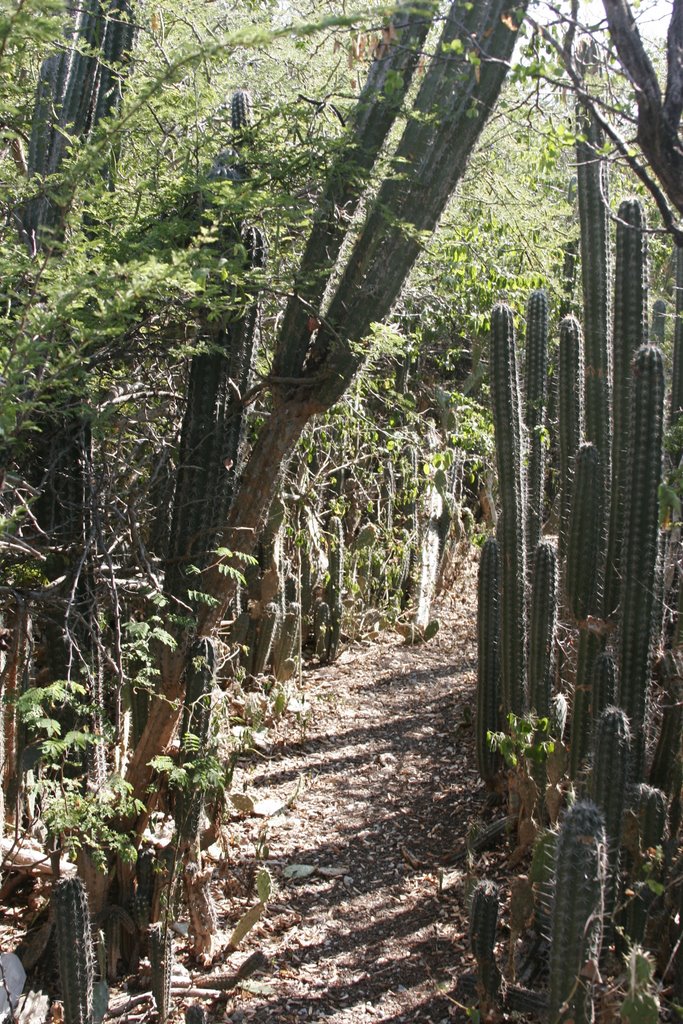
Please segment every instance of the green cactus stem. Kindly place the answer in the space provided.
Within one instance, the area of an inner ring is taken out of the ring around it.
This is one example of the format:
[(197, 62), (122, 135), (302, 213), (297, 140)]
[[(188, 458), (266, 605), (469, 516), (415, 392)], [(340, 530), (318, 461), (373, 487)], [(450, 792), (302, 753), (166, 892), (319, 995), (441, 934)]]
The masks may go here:
[(579, 627), (579, 638), (573, 701), (570, 756), (570, 777), (576, 780), (585, 765), (593, 734), (592, 705), (592, 678), (594, 661), (601, 648), (601, 639), (590, 620), (597, 615), (599, 604), (599, 552), (601, 548), (603, 522), (602, 509), (603, 485), (600, 458), (595, 446), (589, 443), (581, 445), (575, 459), (575, 473), (565, 578), (566, 593), (569, 608)]
[(567, 563), (565, 584), (569, 610), (578, 624), (585, 623), (589, 615), (596, 616), (598, 608), (598, 561), (601, 542), (603, 482), (602, 469), (599, 453), (595, 445), (588, 443), (581, 445), (576, 455), (573, 493), (567, 551)]
[(560, 496), (559, 537), (558, 544), (561, 566), (565, 564), (574, 474), (574, 461), (583, 437), (583, 391), (584, 385), (583, 362), (583, 338), (580, 325), (574, 317), (569, 316), (563, 319), (560, 326), (558, 386), (558, 413)]
[(149, 954), (151, 969), (151, 986), (159, 1017), (160, 1024), (164, 1024), (170, 1014), (171, 1004), (171, 987), (173, 964), (173, 948), (171, 931), (168, 926), (161, 923), (150, 926), (149, 932)]
[(548, 299), (544, 290), (537, 290), (530, 295), (527, 306), (525, 394), (524, 416), (528, 439), (526, 547), (527, 566), (532, 567), (537, 545), (540, 541), (543, 520), (545, 447), (543, 435), (547, 388), (548, 364)]
[[(603, 142), (602, 134), (595, 118), (580, 108), (577, 118), (577, 193), (579, 206), (581, 262), (584, 310), (585, 438), (597, 447), (602, 468), (603, 484), (602, 516), (607, 516), (607, 502), (611, 481), (611, 405), (608, 340), (610, 335), (609, 288), (609, 232), (607, 166), (599, 153)], [(606, 525), (603, 521), (597, 568), (601, 588), (604, 577)]]
[(478, 587), (478, 635), (476, 745), (477, 759), (480, 776), (487, 785), (491, 785), (500, 769), (500, 755), (492, 750), (487, 739), (488, 733), (500, 731), (500, 687), (499, 574), (500, 570), (498, 544), (494, 537), (489, 537), (483, 546), (480, 559)]
[(623, 710), (610, 705), (603, 710), (597, 725), (591, 775), (590, 796), (604, 816), (608, 848), (608, 874), (605, 891), (605, 930), (610, 942), (612, 931), (612, 916), (615, 910), (619, 873), (619, 860), (621, 837), (628, 784), (631, 737), (628, 719)]
[(591, 716), (594, 722), (598, 721), (606, 707), (615, 704), (617, 692), (616, 679), (616, 665), (612, 656), (608, 653), (603, 651), (598, 654), (593, 663), (591, 712)]
[(338, 655), (341, 638), (342, 616), (343, 607), (342, 600), (344, 581), (344, 537), (342, 523), (338, 516), (333, 516), (330, 522), (330, 542), (328, 550), (329, 565), (328, 570), (329, 575), (326, 596), (330, 613), (329, 628), (329, 639), (326, 660), (331, 663)]
[(329, 648), (330, 612), (329, 605), (325, 602), (318, 602), (315, 608), (314, 623), (315, 652), (317, 657), (322, 661), (326, 660)]
[(88, 903), (84, 885), (78, 877), (62, 878), (54, 887), (53, 898), (57, 950), (64, 1008), (64, 1024), (93, 1024), (93, 991), (94, 967)]
[(602, 814), (591, 801), (579, 801), (567, 811), (558, 836), (555, 858), (555, 887), (551, 918), (551, 943), (549, 969), (549, 1020), (554, 1024), (572, 1021), (576, 1024), (591, 1024), (594, 1018), (590, 976), (585, 969), (590, 962), (598, 963), (602, 939), (604, 894), (607, 869), (605, 824)]
[(525, 554), (523, 528), (525, 522), (521, 417), (515, 348), (515, 336), (512, 311), (501, 303), (492, 311), (491, 326), (490, 378), (496, 444), (498, 479), (502, 505), (502, 511), (498, 526), (498, 536), (501, 552), (501, 665), (502, 701), (504, 716), (511, 711), (519, 715), (526, 708), (525, 621)]
[(632, 361), (636, 352), (647, 340), (647, 247), (646, 222), (641, 203), (636, 199), (623, 200), (619, 208), (616, 241), (614, 318), (612, 348), (613, 381), (612, 474), (604, 606), (605, 617), (612, 615), (619, 604), (621, 550), (623, 543), (623, 529), (625, 492), (625, 470), (628, 442)]
[(634, 780), (641, 780), (644, 774), (651, 675), (651, 642), (659, 528), (659, 487), (661, 482), (664, 385), (662, 355), (655, 346), (643, 346), (634, 359), (630, 431), (626, 486), (626, 506), (622, 560), (621, 615), (621, 635), (619, 669), (619, 704), (629, 716), (634, 742), (632, 770)]
[(674, 332), (673, 359), (670, 405), (670, 425), (674, 427), (683, 411), (683, 247), (675, 247), (676, 281), (675, 291), (676, 301), (676, 314)]
[(661, 299), (657, 299), (653, 304), (652, 312), (651, 333), (651, 342), (662, 348), (665, 340), (666, 328), (667, 305), (665, 301)]
[(528, 668), (530, 705), (539, 717), (547, 717), (550, 713), (550, 706), (553, 671), (553, 659), (557, 613), (557, 562), (556, 549), (552, 543), (544, 541), (538, 544), (535, 554), (529, 637), (529, 651)]
[(280, 628), (273, 655), (273, 673), (277, 681), (285, 681), (291, 677), (294, 660), (298, 653), (299, 639), (299, 627), (301, 615), (301, 608), (298, 602), (293, 601), (289, 604)]
[(494, 950), (499, 907), (499, 893), (497, 885), (489, 880), (480, 880), (472, 893), (469, 934), (470, 947), (477, 962), (478, 972), (478, 990), (481, 1011), (485, 1015), (496, 1007), (502, 994), (502, 977), (496, 963)]
[(663, 790), (673, 799), (676, 795), (676, 782), (683, 756), (683, 684), (680, 673), (682, 668), (680, 655), (673, 652), (667, 652), (663, 660), (663, 674), (664, 691), (661, 710), (661, 726), (652, 762), (649, 779), (651, 785)]

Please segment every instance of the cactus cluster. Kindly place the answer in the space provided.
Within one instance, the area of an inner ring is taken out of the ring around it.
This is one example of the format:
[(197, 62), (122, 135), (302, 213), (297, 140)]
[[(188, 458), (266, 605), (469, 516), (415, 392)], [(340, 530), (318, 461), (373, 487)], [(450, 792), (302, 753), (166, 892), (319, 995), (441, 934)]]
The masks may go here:
[[(660, 708), (653, 707), (653, 649), (663, 636), (664, 566), (668, 548), (659, 524), (659, 495), (663, 473), (664, 371), (661, 350), (648, 342), (647, 256), (643, 210), (636, 199), (621, 203), (617, 228), (613, 331), (609, 350), (609, 255), (604, 186), (594, 126), (585, 121), (580, 142), (578, 192), (581, 214), (585, 339), (577, 320), (566, 316), (559, 326), (558, 369), (559, 549), (540, 539), (543, 520), (536, 522), (536, 509), (543, 509), (543, 490), (538, 498), (533, 408), (544, 388), (535, 380), (539, 359), (532, 344), (537, 316), (548, 316), (537, 292), (527, 306), (526, 436), (520, 432), (512, 312), (498, 305), (491, 317), (490, 376), (501, 510), (497, 533), (482, 548), (479, 579), (479, 647), (477, 757), (481, 778), (489, 784), (495, 767), (485, 739), (499, 711), (532, 712), (551, 721), (550, 732), (560, 750), (547, 762), (534, 751), (517, 771), (540, 792), (530, 813), (537, 830), (547, 816), (562, 823), (551, 872), (550, 1020), (592, 1021), (591, 976), (597, 972), (602, 943), (652, 942), (666, 907), (640, 874), (649, 849), (666, 846), (669, 827), (680, 829), (683, 758), (679, 654), (680, 630), (674, 636), (675, 650), (660, 658)], [(581, 799), (562, 815), (564, 774)], [(567, 751), (556, 709), (572, 709)], [(657, 885), (671, 867), (666, 858), (647, 869)], [(534, 568), (525, 604), (523, 560), (533, 558)], [(653, 338), (663, 334), (664, 308), (653, 310)], [(674, 396), (670, 418), (675, 421), (680, 403)], [(656, 745), (651, 742), (655, 722), (661, 727)], [(638, 821), (634, 847), (632, 820)]]
[(85, 887), (79, 877), (68, 877), (60, 880), (54, 887), (53, 901), (57, 951), (64, 1009), (64, 1024), (94, 1024), (93, 998), (94, 965), (90, 918)]

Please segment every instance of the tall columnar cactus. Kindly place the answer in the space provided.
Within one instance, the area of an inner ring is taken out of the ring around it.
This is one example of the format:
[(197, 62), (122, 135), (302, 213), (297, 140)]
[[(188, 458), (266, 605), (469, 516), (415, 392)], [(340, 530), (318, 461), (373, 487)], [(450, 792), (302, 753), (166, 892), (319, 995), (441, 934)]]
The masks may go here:
[(676, 247), (675, 251), (676, 271), (676, 287), (675, 291), (676, 301), (676, 314), (674, 332), (673, 359), (670, 408), (670, 424), (675, 426), (683, 410), (683, 247)]
[(652, 312), (652, 318), (650, 336), (652, 342), (660, 347), (664, 344), (666, 331), (667, 304), (663, 299), (658, 299), (653, 303)]
[(558, 415), (560, 490), (559, 552), (561, 566), (565, 565), (574, 472), (574, 461), (583, 437), (583, 404), (584, 384), (583, 361), (583, 337), (580, 325), (573, 316), (563, 318), (560, 326), (558, 386)]
[(493, 309), (491, 324), (490, 378), (495, 432), (499, 489), (501, 497), (502, 511), (498, 526), (498, 537), (501, 550), (501, 660), (502, 704), (505, 715), (510, 711), (520, 715), (526, 706), (525, 627), (525, 557), (523, 527), (525, 521), (521, 416), (515, 349), (515, 335), (512, 311), (503, 303)]
[(330, 662), (334, 661), (338, 653), (341, 638), (343, 581), (344, 557), (344, 541), (343, 526), (339, 517), (333, 516), (330, 522), (330, 544), (328, 550), (329, 563), (328, 568), (327, 602), (330, 611), (327, 659)]
[[(631, 788), (631, 807), (637, 822), (637, 845), (632, 843), (631, 854), (636, 856), (634, 873), (638, 875), (641, 861), (647, 851), (662, 845), (666, 833), (667, 815), (667, 800), (665, 792), (641, 782)], [(645, 882), (640, 880), (633, 886), (634, 892), (626, 907), (625, 930), (631, 942), (641, 944), (645, 941), (648, 916), (655, 897), (653, 889)], [(656, 872), (651, 877), (654, 882), (660, 881)]]
[(478, 591), (478, 668), (477, 691), (476, 746), (478, 766), (481, 777), (487, 784), (492, 783), (500, 767), (499, 755), (492, 751), (487, 739), (487, 733), (500, 730), (500, 668), (499, 575), (500, 571), (498, 543), (494, 537), (489, 537), (482, 548), (479, 568)]
[(499, 907), (499, 894), (497, 885), (489, 880), (480, 880), (474, 888), (471, 902), (469, 936), (471, 949), (477, 962), (478, 972), (478, 991), (482, 1012), (486, 1015), (488, 1009), (493, 1010), (501, 994), (502, 977), (496, 963), (494, 950)]
[[(191, 651), (186, 677), (186, 683), (181, 732), (181, 759), (184, 764), (192, 761), (198, 754), (205, 754), (209, 738), (211, 714), (211, 699), (216, 667), (216, 656), (213, 642), (206, 638), (196, 641)], [(189, 779), (188, 788), (179, 792), (176, 804), (176, 824), (179, 835), (184, 843), (195, 843), (198, 837), (204, 798), (204, 790)], [(194, 738), (192, 742), (187, 742), (190, 736)]]
[(546, 717), (550, 714), (550, 707), (553, 671), (553, 660), (557, 614), (557, 561), (556, 550), (553, 544), (544, 541), (538, 544), (535, 554), (530, 620), (528, 673), (529, 683), (529, 703), (539, 716)]
[(640, 200), (630, 199), (622, 202), (619, 208), (616, 240), (614, 318), (612, 348), (613, 386), (612, 443), (612, 475), (604, 607), (605, 617), (613, 614), (619, 602), (621, 548), (623, 541), (625, 470), (630, 410), (630, 398), (632, 363), (634, 355), (647, 340), (647, 247), (646, 222)]
[(258, 626), (250, 668), (250, 674), (256, 676), (263, 674), (268, 665), (274, 639), (282, 620), (280, 606), (273, 600), (267, 604), (258, 622)]
[(35, 104), (28, 157), (28, 176), (41, 184), (41, 191), (28, 201), (22, 215), (22, 227), (29, 246), (33, 251), (59, 237), (63, 229), (63, 199), (58, 188), (54, 188), (50, 180), (59, 170), (68, 151), (70, 139), (85, 140), (112, 110), (120, 98), (121, 78), (133, 44), (135, 25), (129, 0), (113, 0), (103, 5), (96, 0), (88, 0), (82, 5), (71, 9), (75, 17), (66, 44), (59, 52), (48, 57), (41, 66)]
[(677, 674), (681, 665), (671, 664), (674, 655), (669, 654), (664, 661), (668, 669), (665, 680), (661, 727), (651, 766), (649, 781), (654, 786), (664, 791), (671, 797), (680, 800), (676, 790), (681, 788), (675, 784), (679, 777), (683, 760), (683, 684)]
[[(580, 109), (577, 118), (577, 190), (581, 230), (580, 239), (584, 309), (585, 415), (585, 436), (598, 450), (602, 466), (604, 495), (601, 514), (607, 515), (606, 497), (609, 492), (611, 479), (611, 403), (609, 365), (609, 235), (607, 166), (599, 154), (603, 141), (601, 131), (594, 117)], [(599, 552), (598, 573), (601, 586), (604, 574), (605, 552), (602, 546)], [(601, 534), (605, 542), (607, 530), (604, 523)]]
[(273, 656), (273, 673), (277, 681), (285, 681), (291, 677), (296, 666), (296, 658), (298, 654), (299, 638), (299, 629), (301, 618), (301, 605), (293, 600), (288, 606), (280, 626), (280, 630), (276, 641)]
[(528, 439), (526, 548), (527, 566), (532, 567), (537, 544), (540, 540), (543, 519), (545, 450), (543, 434), (547, 387), (548, 363), (548, 300), (545, 290), (536, 290), (530, 295), (527, 306), (525, 394), (524, 416)]
[(55, 886), (53, 893), (54, 915), (60, 976), (62, 988), (65, 1024), (93, 1024), (93, 955), (88, 902), (84, 886), (79, 877), (62, 878)]
[(579, 639), (572, 716), (570, 760), (570, 773), (572, 778), (576, 778), (584, 765), (590, 746), (592, 735), (591, 698), (593, 663), (600, 649), (600, 639), (589, 625), (589, 617), (597, 615), (599, 601), (598, 578), (598, 563), (602, 540), (602, 500), (603, 494), (601, 465), (598, 450), (588, 442), (580, 447), (575, 460), (575, 475), (568, 547), (565, 586), (569, 608), (579, 627)]
[(551, 918), (551, 942), (549, 972), (549, 1020), (554, 1024), (571, 1020), (576, 1024), (588, 1024), (593, 1021), (593, 1002), (590, 987), (590, 976), (583, 968), (591, 961), (598, 962), (602, 940), (604, 893), (607, 867), (605, 826), (602, 814), (591, 801), (580, 801), (567, 810), (558, 838), (555, 859), (555, 887)]
[[(237, 476), (244, 417), (243, 397), (248, 387), (253, 363), (258, 315), (258, 283), (247, 281), (247, 294), (241, 316), (231, 322), (206, 323), (207, 350), (196, 354), (191, 363), (186, 408), (181, 430), (178, 472), (171, 521), (165, 585), (167, 593), (187, 603), (189, 590), (196, 586), (197, 577), (189, 574), (193, 568), (204, 568), (211, 557), (231, 503)], [(241, 239), (245, 260), (244, 270), (249, 275), (257, 275), (264, 268), (267, 256), (265, 240), (258, 227), (243, 225)], [(219, 237), (218, 247), (232, 252), (240, 239), (232, 226)], [(243, 96), (236, 104), (237, 109), (246, 108), (246, 100)], [(215, 168), (210, 177), (227, 176)]]
[(609, 653), (602, 651), (596, 657), (593, 664), (591, 704), (591, 716), (594, 722), (598, 721), (605, 708), (615, 704), (617, 695), (616, 678), (616, 665), (614, 659)]
[(158, 923), (151, 926), (149, 930), (149, 954), (151, 969), (151, 986), (161, 1024), (167, 1020), (171, 1007), (171, 987), (173, 963), (173, 953), (172, 934), (170, 928), (166, 924)]
[(628, 713), (634, 738), (633, 778), (640, 781), (644, 771), (651, 670), (651, 635), (658, 542), (658, 490), (661, 482), (664, 384), (661, 350), (653, 346), (644, 346), (638, 352), (633, 363), (633, 380), (626, 489), (626, 507), (622, 561), (621, 616), (621, 633), (619, 669), (619, 705)]
[(598, 582), (597, 565), (601, 540), (603, 481), (601, 460), (596, 446), (590, 443), (581, 445), (576, 455), (573, 494), (568, 542), (567, 565), (565, 585), (569, 610), (578, 624), (585, 622), (589, 615), (596, 615), (598, 603)]
[(608, 849), (608, 874), (605, 893), (605, 909), (606, 931), (611, 936), (611, 920), (615, 907), (619, 874), (619, 858), (623, 818), (627, 795), (631, 740), (630, 729), (627, 717), (622, 710), (613, 706), (608, 706), (603, 711), (597, 724), (590, 785), (591, 798), (604, 815)]

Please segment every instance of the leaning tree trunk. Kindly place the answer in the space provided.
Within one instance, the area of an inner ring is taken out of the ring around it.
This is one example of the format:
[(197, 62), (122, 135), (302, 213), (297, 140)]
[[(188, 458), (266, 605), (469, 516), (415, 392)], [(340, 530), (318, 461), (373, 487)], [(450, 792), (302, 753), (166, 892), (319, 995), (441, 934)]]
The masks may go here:
[[(396, 173), (384, 180), (329, 303), (323, 310), (319, 305), (329, 273), (321, 280), (307, 275), (297, 284), (299, 298), (291, 301), (279, 336), (271, 381), (273, 408), (240, 475), (220, 544), (237, 556), (251, 551), (277, 487), (280, 468), (311, 418), (334, 404), (344, 394), (364, 358), (363, 342), (373, 324), (386, 318), (421, 250), (423, 233), (433, 231), (463, 171), (505, 79), (526, 2), (511, 8), (505, 0), (489, 0), (475, 4), (453, 0), (435, 56), (425, 74), (392, 164)], [(397, 48), (419, 50), (423, 26), (399, 11), (395, 42), (373, 67), (369, 84), (362, 96), (343, 157), (351, 159), (362, 178), (372, 166), (397, 110), (386, 123), (387, 111), (378, 111), (398, 79), (382, 72), (382, 60), (408, 84), (416, 58), (398, 57)], [(143, 800), (153, 773), (148, 762), (166, 748), (176, 728), (191, 635), (189, 630), (173, 652), (165, 648), (161, 658), (161, 686), (156, 703), (126, 773), (134, 795)], [(202, 574), (202, 591), (213, 601), (198, 605), (197, 635), (209, 636), (217, 627), (235, 590), (235, 579), (214, 562)], [(331, 270), (345, 236), (338, 222), (324, 208), (314, 224), (303, 266), (311, 272), (320, 252), (329, 253)], [(346, 196), (347, 208), (355, 208), (356, 194), (333, 184), (338, 170), (333, 167), (325, 197)], [(356, 180), (354, 166), (345, 171), (346, 181)], [(239, 558), (225, 559), (239, 569)]]

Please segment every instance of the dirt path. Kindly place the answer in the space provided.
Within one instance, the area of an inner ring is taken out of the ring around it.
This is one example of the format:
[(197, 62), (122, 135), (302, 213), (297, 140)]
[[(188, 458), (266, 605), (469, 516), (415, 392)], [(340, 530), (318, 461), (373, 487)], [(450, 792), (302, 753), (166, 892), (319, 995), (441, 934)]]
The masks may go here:
[[(365, 1021), (442, 1022), (459, 1015), (452, 998), (457, 974), (463, 969), (468, 940), (462, 874), (440, 864), (461, 844), (482, 805), (483, 791), (475, 769), (472, 726), (475, 668), (474, 560), (469, 555), (461, 575), (462, 591), (442, 603), (440, 633), (427, 645), (407, 648), (397, 636), (350, 648), (332, 668), (310, 670), (304, 674), (304, 697), (311, 710), (281, 729), (273, 748), (260, 760), (245, 762), (236, 775), (235, 786), (258, 798), (279, 797), (290, 805), (281, 813), (269, 818), (244, 817), (232, 823), (235, 858), (225, 888), (226, 929), (255, 898), (250, 888), (257, 858), (244, 858), (245, 849), (267, 855), (266, 862), (277, 887), (266, 915), (237, 952), (215, 970), (238, 965), (250, 951), (262, 950), (271, 966), (259, 979), (272, 989), (268, 994), (236, 993), (224, 1007), (230, 1021), (278, 1022), (321, 1021), (349, 1024)], [(305, 865), (316, 872), (298, 880), (286, 878), (290, 865)]]

